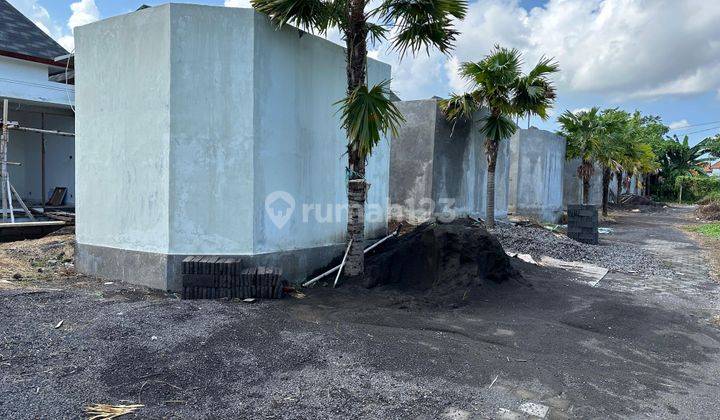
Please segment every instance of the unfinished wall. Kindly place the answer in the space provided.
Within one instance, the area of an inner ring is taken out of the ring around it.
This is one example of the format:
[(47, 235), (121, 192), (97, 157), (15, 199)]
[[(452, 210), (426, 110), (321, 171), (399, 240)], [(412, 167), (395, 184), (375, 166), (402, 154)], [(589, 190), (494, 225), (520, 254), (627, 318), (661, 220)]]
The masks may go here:
[[(42, 200), (42, 171), (41, 166), (42, 154), (41, 143), (42, 135), (38, 133), (11, 131), (8, 153), (8, 160), (14, 162), (21, 162), (22, 166), (9, 165), (10, 179), (16, 189), (26, 203), (31, 204), (40, 204)], [(46, 187), (45, 196), (48, 200), (55, 187), (68, 187), (64, 205), (74, 205), (75, 197), (75, 155), (74, 138), (46, 134), (45, 171)], [(58, 109), (46, 108), (22, 104), (11, 104), (10, 120), (19, 122), (21, 126), (54, 130), (68, 132), (74, 132), (74, 117), (71, 112)]]
[[(171, 4), (142, 10), (85, 26), (77, 30), (78, 106), (78, 230), (79, 270), (161, 288), (178, 289), (180, 262), (185, 255), (234, 255), (281, 266), (293, 282), (331, 260), (343, 246), (346, 226), (345, 139), (334, 104), (346, 94), (344, 50), (331, 42), (290, 28), (276, 31), (265, 17), (247, 9)], [(368, 221), (368, 236), (378, 236), (386, 231), (389, 159), (389, 144), (382, 141), (370, 159), (367, 177), (371, 184), (368, 205), (380, 207), (380, 217)], [(266, 208), (266, 197), (279, 190), (295, 201), (286, 224), (275, 225)], [(368, 69), (371, 83), (390, 78), (390, 66), (371, 60)], [(316, 219), (315, 208), (326, 214), (328, 205), (338, 217)], [(94, 175), (99, 166), (105, 166), (104, 173)]]
[[(582, 181), (577, 174), (577, 169), (582, 161), (579, 158), (571, 160), (566, 160), (565, 165), (563, 179), (563, 206), (575, 204), (582, 204)], [(602, 203), (602, 169), (597, 165), (595, 165), (595, 171), (591, 179), (590, 188), (590, 197), (589, 204), (600, 206)]]
[[(457, 124), (453, 131), (440, 111), (436, 99), (412, 101), (403, 101), (395, 103), (406, 119), (400, 130), (399, 135), (393, 139), (391, 146), (390, 187), (391, 204), (402, 209), (402, 214), (390, 215), (395, 218), (404, 218), (416, 222), (427, 218), (431, 209), (430, 202), (435, 203), (435, 212), (441, 211), (444, 203), (452, 202), (452, 209), (457, 215), (467, 214), (485, 218), (487, 163), (484, 148), (484, 139), (478, 130), (477, 123)], [(509, 142), (503, 142), (499, 147), (496, 177), (495, 216), (500, 218), (507, 217), (507, 202), (509, 159)]]
[(508, 211), (513, 214), (535, 218), (540, 221), (555, 223), (563, 213), (563, 175), (565, 164), (566, 143), (565, 139), (554, 133), (532, 127), (528, 129), (520, 129), (510, 140), (510, 158)]

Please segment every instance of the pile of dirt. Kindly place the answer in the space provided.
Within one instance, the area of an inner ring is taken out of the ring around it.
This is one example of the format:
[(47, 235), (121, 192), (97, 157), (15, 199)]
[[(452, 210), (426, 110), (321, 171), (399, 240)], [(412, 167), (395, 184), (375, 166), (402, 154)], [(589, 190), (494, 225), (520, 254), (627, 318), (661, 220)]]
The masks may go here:
[(59, 276), (69, 276), (74, 275), (74, 255), (75, 235), (58, 233), (38, 239), (0, 243), (0, 280), (46, 279)]
[(672, 276), (673, 272), (661, 260), (637, 247), (627, 244), (615, 242), (604, 242), (600, 245), (591, 245), (578, 242), (562, 234), (552, 232), (547, 229), (506, 224), (497, 224), (493, 232), (507, 252), (530, 254), (536, 259), (542, 256), (548, 256), (566, 261), (576, 261), (590, 263), (615, 271), (646, 276), (655, 275)]
[(488, 284), (498, 284), (518, 277), (500, 243), (481, 224), (469, 219), (460, 219), (450, 223), (430, 222), (418, 226), (410, 232), (386, 242), (366, 259), (366, 287), (384, 286), (389, 285), (396, 289), (429, 292), (447, 297), (459, 295), (465, 298), (473, 295)]
[(712, 202), (705, 205), (700, 205), (696, 210), (696, 216), (702, 220), (712, 221), (716, 221), (720, 220), (720, 202)]
[(622, 194), (619, 198), (619, 203), (610, 203), (611, 207), (622, 210), (632, 209), (636, 209), (638, 208), (643, 210), (652, 212), (661, 211), (667, 207), (667, 204), (662, 202), (656, 202), (650, 197), (633, 194)]

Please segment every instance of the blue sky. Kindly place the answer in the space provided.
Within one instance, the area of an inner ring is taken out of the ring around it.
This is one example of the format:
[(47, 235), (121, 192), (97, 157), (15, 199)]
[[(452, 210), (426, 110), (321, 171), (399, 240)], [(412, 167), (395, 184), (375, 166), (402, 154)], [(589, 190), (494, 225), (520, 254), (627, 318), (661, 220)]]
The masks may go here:
[[(554, 118), (565, 109), (574, 110), (595, 106), (614, 107), (661, 116), (664, 122), (676, 128), (672, 133), (680, 135), (689, 134), (693, 143), (720, 132), (720, 41), (720, 2), (699, 0), (476, 0), (471, 3), (468, 17), (458, 26), (462, 33), (452, 57), (435, 54), (402, 60), (380, 45), (372, 54), (393, 65), (393, 87), (402, 99), (418, 99), (463, 90), (464, 84), (453, 75), (458, 62), (480, 59), (495, 43), (520, 48), (530, 66), (542, 55), (555, 56), (563, 71), (556, 81), (559, 95), (554, 117), (544, 122), (534, 119), (530, 123), (545, 129), (556, 129)], [(67, 47), (73, 45), (70, 27), (134, 10), (142, 4), (155, 5), (168, 2), (158, 0), (11, 0), (9, 1)], [(227, 4), (245, 5), (249, 0), (196, 0), (191, 2), (220, 6)]]

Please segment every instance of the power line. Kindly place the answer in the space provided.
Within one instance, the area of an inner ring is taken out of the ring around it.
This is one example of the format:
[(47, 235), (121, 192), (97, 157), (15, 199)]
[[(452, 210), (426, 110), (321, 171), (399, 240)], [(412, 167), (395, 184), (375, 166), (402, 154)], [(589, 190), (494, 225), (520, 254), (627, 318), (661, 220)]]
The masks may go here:
[(702, 123), (694, 124), (676, 128), (675, 129), (671, 129), (668, 131), (676, 131), (683, 130), (689, 128), (695, 127), (708, 125), (713, 124), (720, 123), (720, 120), (716, 121)]
[(707, 131), (716, 130), (720, 129), (720, 126), (714, 126), (716, 127), (711, 127), (706, 129), (694, 131), (689, 133), (684, 134), (686, 135), (689, 135)]

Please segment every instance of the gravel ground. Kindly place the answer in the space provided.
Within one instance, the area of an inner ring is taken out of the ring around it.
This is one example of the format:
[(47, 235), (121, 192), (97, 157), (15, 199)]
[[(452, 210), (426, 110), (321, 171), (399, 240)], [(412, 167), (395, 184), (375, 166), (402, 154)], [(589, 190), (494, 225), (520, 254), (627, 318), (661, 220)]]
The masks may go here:
[(284, 419), (331, 418), (446, 419), (527, 418), (518, 413), (530, 402), (548, 407), (547, 419), (612, 418), (714, 419), (720, 411), (720, 331), (716, 320), (720, 312), (719, 285), (709, 280), (706, 271), (687, 268), (704, 266), (692, 243), (678, 228), (675, 218), (651, 219), (657, 215), (634, 215), (627, 225), (621, 222), (616, 236), (685, 260), (684, 275), (664, 282), (613, 272), (596, 288), (573, 280), (564, 271), (512, 261), (529, 285), (508, 284), (488, 290), (485, 296), (457, 309), (406, 303), (427, 296), (406, 292), (400, 302), (396, 292), (349, 287), (306, 289), (306, 298), (248, 303), (228, 301), (183, 301), (174, 296), (129, 285), (76, 276), (46, 280), (0, 281), (0, 419), (80, 418), (87, 403), (144, 404), (134, 418), (280, 418)]
[(642, 276), (660, 276), (671, 277), (674, 273), (663, 261), (638, 246), (616, 242), (608, 241), (603, 234), (599, 245), (592, 245), (581, 243), (569, 238), (563, 234), (555, 233), (543, 228), (530, 226), (517, 226), (506, 224), (497, 224), (493, 232), (500, 241), (507, 252), (531, 254), (535, 258), (545, 255), (555, 258), (570, 261), (580, 261), (601, 266), (613, 271)]

